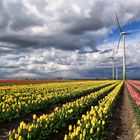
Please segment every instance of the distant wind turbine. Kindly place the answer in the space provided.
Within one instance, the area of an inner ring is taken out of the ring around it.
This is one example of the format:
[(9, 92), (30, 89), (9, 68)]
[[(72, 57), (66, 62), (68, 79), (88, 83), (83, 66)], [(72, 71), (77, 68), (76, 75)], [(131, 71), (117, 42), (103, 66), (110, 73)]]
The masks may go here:
[(112, 51), (113, 52), (111, 57), (108, 58), (111, 58), (112, 62), (112, 79), (115, 79), (115, 53), (113, 48)]
[(115, 64), (116, 68), (116, 79), (118, 79), (118, 68), (117, 64)]

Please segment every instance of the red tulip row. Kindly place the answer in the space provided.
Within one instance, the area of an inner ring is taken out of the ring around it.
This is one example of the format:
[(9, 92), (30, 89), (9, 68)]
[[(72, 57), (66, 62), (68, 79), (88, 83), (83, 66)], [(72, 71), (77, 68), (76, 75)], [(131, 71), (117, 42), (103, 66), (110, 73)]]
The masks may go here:
[[(126, 85), (129, 92), (132, 98), (135, 102), (137, 105), (138, 107), (140, 104), (140, 94), (136, 92), (136, 91), (132, 86), (130, 81), (126, 81)], [(137, 88), (137, 86), (133, 84), (136, 88)], [(138, 85), (138, 87), (139, 87), (139, 86)], [(139, 90), (139, 89), (138, 88), (138, 90)]]
[(126, 84), (128, 91), (128, 95), (129, 93), (130, 100), (134, 109), (137, 120), (138, 125), (140, 126), (140, 95), (139, 90), (140, 92), (140, 86), (137, 85), (135, 81), (133, 82), (132, 80), (128, 80), (127, 82), (126, 80)]
[(139, 86), (140, 82), (138, 85), (138, 83), (136, 83), (140, 81), (136, 81), (128, 80), (129, 83), (139, 91), (140, 91), (140, 84)]
[(129, 80), (127, 81), (132, 83), (130, 84), (140, 85), (140, 81), (133, 80)]

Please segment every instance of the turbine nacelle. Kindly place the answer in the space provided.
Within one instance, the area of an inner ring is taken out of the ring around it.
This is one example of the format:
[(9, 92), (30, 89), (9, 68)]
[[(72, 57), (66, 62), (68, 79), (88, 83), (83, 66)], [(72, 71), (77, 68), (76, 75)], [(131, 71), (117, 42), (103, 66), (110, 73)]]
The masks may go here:
[(120, 32), (120, 36), (127, 35), (127, 33), (125, 32)]
[(114, 60), (114, 57), (108, 57), (113, 60)]

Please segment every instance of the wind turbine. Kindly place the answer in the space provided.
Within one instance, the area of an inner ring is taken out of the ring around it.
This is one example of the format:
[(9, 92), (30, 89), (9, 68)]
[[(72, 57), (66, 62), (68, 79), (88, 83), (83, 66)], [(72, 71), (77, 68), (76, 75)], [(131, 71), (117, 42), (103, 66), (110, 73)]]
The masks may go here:
[(119, 30), (120, 30), (120, 36), (117, 47), (117, 53), (118, 51), (121, 39), (123, 38), (123, 80), (126, 80), (126, 61), (125, 48), (125, 37), (126, 35), (130, 35), (134, 33), (135, 32), (140, 32), (140, 30), (138, 29), (134, 30), (130, 30), (126, 32), (125, 32), (121, 26), (120, 25), (119, 20), (116, 12), (116, 18)]
[(108, 58), (111, 58), (112, 62), (112, 79), (115, 79), (115, 53), (113, 48), (112, 51), (113, 52), (111, 57)]
[(116, 79), (118, 79), (118, 67), (116, 63), (115, 67), (116, 65)]
[(120, 36), (117, 47), (117, 53), (118, 51), (121, 39), (123, 38), (123, 80), (126, 80), (126, 61), (125, 48), (125, 37), (128, 33), (125, 32), (120, 25), (119, 20), (117, 15), (116, 13), (116, 18), (119, 30), (120, 30)]

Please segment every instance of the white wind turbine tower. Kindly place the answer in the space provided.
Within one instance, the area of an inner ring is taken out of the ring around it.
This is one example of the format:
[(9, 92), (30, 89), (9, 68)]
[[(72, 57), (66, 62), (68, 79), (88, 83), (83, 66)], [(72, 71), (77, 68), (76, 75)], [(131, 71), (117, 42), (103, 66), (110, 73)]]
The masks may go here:
[(112, 56), (108, 58), (111, 58), (112, 62), (112, 79), (118, 79), (118, 69), (117, 65), (115, 61), (115, 51), (116, 50), (112, 49)]
[(112, 51), (113, 52), (111, 57), (108, 58), (111, 58), (112, 62), (112, 79), (115, 79), (115, 53), (113, 48)]
[(119, 30), (120, 30), (120, 36), (117, 47), (117, 53), (118, 51), (121, 39), (123, 38), (123, 80), (126, 80), (126, 61), (125, 48), (125, 37), (128, 33), (125, 32), (120, 25), (119, 20), (117, 15), (116, 13), (116, 18)]
[(116, 79), (118, 79), (118, 68), (117, 64), (115, 64), (116, 68)]

